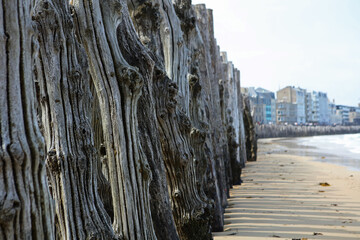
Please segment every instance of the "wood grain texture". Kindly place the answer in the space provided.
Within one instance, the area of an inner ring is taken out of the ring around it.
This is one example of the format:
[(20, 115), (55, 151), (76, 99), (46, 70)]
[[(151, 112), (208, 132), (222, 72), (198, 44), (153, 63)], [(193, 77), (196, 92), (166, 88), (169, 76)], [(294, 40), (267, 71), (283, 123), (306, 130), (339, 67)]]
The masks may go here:
[(30, 11), (32, 6), (30, 1), (2, 1), (0, 5), (0, 97), (1, 104), (0, 109), (0, 239), (55, 239), (54, 230), (54, 211), (48, 188), (46, 176), (44, 140), (41, 135), (35, 109), (35, 89), (32, 79), (31, 56), (31, 41), (32, 37)]
[(256, 160), (256, 137), (247, 99), (241, 95), (240, 72), (220, 49), (214, 36), (212, 11), (202, 4), (194, 6), (190, 0), (62, 0), (20, 0), (12, 2), (2, 0), (0, 12), (0, 81), (0, 98), (2, 102), (0, 118), (0, 168), (0, 239), (157, 239), (172, 240), (212, 239), (212, 231), (224, 231), (224, 215), (230, 188), (236, 184), (241, 184), (241, 173), (247, 161)]

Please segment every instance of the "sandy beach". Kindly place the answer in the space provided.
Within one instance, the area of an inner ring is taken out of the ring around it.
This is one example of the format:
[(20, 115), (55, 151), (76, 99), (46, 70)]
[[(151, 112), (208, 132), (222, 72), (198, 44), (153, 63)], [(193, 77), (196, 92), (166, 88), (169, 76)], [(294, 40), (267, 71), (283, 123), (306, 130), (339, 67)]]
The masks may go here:
[[(289, 154), (291, 149), (271, 139), (259, 140), (258, 162), (248, 162), (246, 167), (243, 171), (243, 184), (232, 189), (228, 207), (225, 213), (225, 231), (220, 233), (214, 233), (214, 240), (247, 239), (303, 239), (360, 240), (360, 171), (353, 171), (345, 167), (328, 163), (314, 161), (314, 156), (297, 156), (293, 154)], [(316, 156), (320, 158), (326, 158), (326, 153)]]

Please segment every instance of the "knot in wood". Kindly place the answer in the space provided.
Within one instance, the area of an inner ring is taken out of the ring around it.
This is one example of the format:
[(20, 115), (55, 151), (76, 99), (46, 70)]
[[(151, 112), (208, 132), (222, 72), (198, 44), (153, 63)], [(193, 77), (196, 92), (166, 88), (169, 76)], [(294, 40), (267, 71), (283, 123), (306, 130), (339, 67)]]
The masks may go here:
[(183, 40), (179, 40), (177, 43), (178, 47), (184, 46), (183, 45), (184, 41)]
[(74, 24), (72, 19), (70, 17), (66, 17), (65, 22), (65, 27), (71, 30), (72, 29), (74, 28)]
[(163, 80), (166, 76), (166, 72), (159, 67), (157, 66), (155, 66), (154, 74), (154, 78), (152, 79), (157, 80)]
[(101, 142), (99, 151), (101, 156), (105, 156), (107, 153), (106, 152), (106, 148), (104, 144), (102, 143)]
[(180, 190), (179, 189), (175, 189), (177, 190), (174, 190), (173, 196), (176, 198), (180, 198), (181, 194)]
[(45, 0), (41, 1), (41, 0), (35, 5), (33, 13), (31, 17), (32, 21), (36, 22), (44, 27), (48, 27), (53, 31), (58, 29), (59, 24), (58, 19), (58, 15), (54, 7), (51, 2)]
[(81, 73), (78, 69), (73, 69), (69, 71), (68, 74), (68, 79), (76, 83), (77, 81), (78, 83), (81, 79), (82, 74)]
[(0, 203), (0, 224), (5, 224), (13, 221), (14, 218), (16, 214), (20, 209), (20, 202), (19, 200), (14, 198), (14, 195), (12, 198), (9, 194), (8, 196), (6, 196), (5, 200), (1, 199), (2, 200)]
[(129, 68), (123, 68), (121, 72), (121, 78), (122, 82), (124, 82), (132, 92), (133, 93), (134, 93), (140, 90), (143, 84), (143, 80), (141, 76), (138, 72), (137, 70)]
[(178, 115), (178, 119), (180, 128), (183, 132), (190, 133), (191, 129), (191, 122), (188, 116), (182, 112), (181, 111)]
[(188, 74), (188, 80), (190, 87), (192, 87), (196, 84), (198, 83), (199, 77), (197, 75), (193, 74)]
[(111, 3), (112, 6), (110, 6), (110, 9), (114, 10), (115, 13), (121, 14), (123, 7), (121, 2), (116, 0), (114, 1), (115, 0), (111, 1), (112, 5)]
[(174, 82), (170, 82), (168, 85), (168, 89), (169, 97), (175, 97), (177, 95), (178, 91), (178, 85)]
[(139, 170), (143, 178), (143, 180), (145, 180), (146, 181), (151, 179), (151, 177), (152, 179), (151, 172), (150, 168), (148, 164), (141, 164), (141, 166), (140, 170)]
[(22, 165), (25, 159), (25, 154), (23, 149), (20, 143), (21, 142), (16, 142), (18, 143), (10, 143), (8, 146), (8, 152), (9, 150), (10, 155), (17, 164)]
[(133, 14), (137, 22), (140, 22), (140, 25), (147, 27), (147, 29), (158, 29), (160, 26), (160, 21), (161, 23), (159, 9), (159, 4), (154, 4), (150, 1), (146, 0), (148, 1), (144, 1), (141, 5), (136, 8)]
[[(60, 172), (60, 167), (61, 163), (60, 162), (60, 157), (62, 156), (57, 157), (57, 153), (56, 149), (52, 149), (48, 152), (47, 157), (47, 165), (51, 172), (56, 173)], [(63, 154), (62, 157), (63, 159)]]
[(165, 109), (161, 109), (158, 114), (161, 119), (165, 119), (167, 115), (167, 111)]
[(169, 112), (171, 112), (176, 108), (177, 104), (177, 100), (175, 99), (169, 99), (169, 100), (166, 106)]
[(203, 144), (205, 142), (206, 138), (206, 134), (205, 132), (201, 130), (196, 128), (192, 128), (190, 134), (193, 139), (195, 139), (197, 144)]
[(144, 45), (148, 45), (151, 41), (151, 39), (147, 36), (142, 35), (141, 37), (140, 35), (140, 40)]

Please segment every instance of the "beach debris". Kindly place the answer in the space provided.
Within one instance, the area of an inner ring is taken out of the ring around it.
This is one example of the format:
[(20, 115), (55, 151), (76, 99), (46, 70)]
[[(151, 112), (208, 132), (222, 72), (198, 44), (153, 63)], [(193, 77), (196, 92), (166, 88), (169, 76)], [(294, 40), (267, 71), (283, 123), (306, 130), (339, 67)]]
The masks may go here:
[(284, 167), (284, 165), (279, 165), (280, 167)]
[(324, 155), (323, 157), (322, 155), (321, 159), (325, 159)]
[(322, 193), (326, 191), (321, 190), (317, 191), (321, 193)]
[(251, 196), (247, 196), (249, 197), (245, 197), (248, 198), (254, 198)]
[(284, 152), (288, 152), (286, 149)]
[(294, 164), (294, 162), (291, 162), (291, 164)]
[(320, 182), (319, 185), (325, 187), (331, 186), (329, 183), (325, 182)]
[(338, 206), (338, 204), (331, 204), (331, 206)]
[(308, 240), (308, 238), (292, 238), (292, 240)]
[(270, 237), (277, 238), (281, 238), (281, 237), (277, 235), (273, 235)]
[(323, 235), (323, 234), (318, 232), (314, 232), (313, 234), (314, 236), (319, 235)]
[(353, 175), (350, 175), (350, 177), (353, 177)]

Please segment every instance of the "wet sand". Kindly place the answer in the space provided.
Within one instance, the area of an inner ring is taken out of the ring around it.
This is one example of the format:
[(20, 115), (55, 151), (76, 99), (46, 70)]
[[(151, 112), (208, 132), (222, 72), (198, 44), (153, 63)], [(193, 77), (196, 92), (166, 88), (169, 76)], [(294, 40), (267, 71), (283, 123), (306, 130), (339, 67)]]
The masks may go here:
[[(232, 189), (228, 207), (225, 213), (225, 231), (220, 233), (214, 233), (214, 240), (247, 239), (303, 239), (360, 240), (360, 171), (352, 171), (345, 167), (327, 163), (314, 161), (312, 156), (297, 156), (293, 154), (289, 154), (290, 150), (282, 142), (281, 146), (278, 141), (267, 140), (259, 140), (259, 154), (257, 162), (248, 162), (246, 167), (243, 171), (243, 177), (244, 183), (240, 186), (236, 186)], [(317, 156), (319, 158), (326, 158), (326, 152)], [(321, 186), (320, 183), (329, 186)]]

